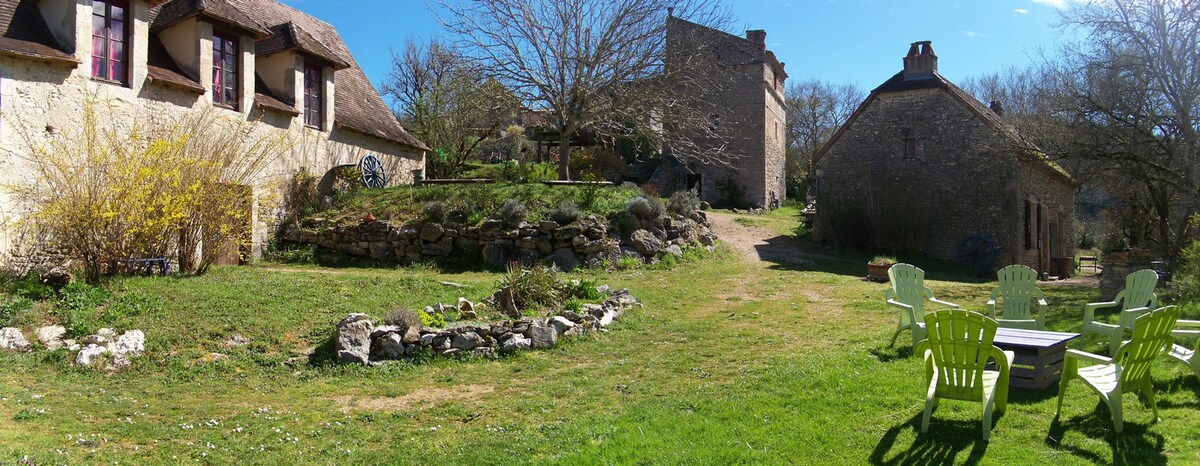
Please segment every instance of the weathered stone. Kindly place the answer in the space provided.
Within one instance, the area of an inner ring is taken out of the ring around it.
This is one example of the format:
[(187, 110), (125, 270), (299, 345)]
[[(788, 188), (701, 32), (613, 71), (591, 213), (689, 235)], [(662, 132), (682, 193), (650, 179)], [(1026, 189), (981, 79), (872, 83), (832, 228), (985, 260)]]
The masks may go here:
[(580, 266), (580, 262), (577, 256), (570, 250), (565, 249), (557, 251), (548, 257), (547, 259), (552, 265), (565, 272), (569, 272), (574, 270)]
[(350, 323), (365, 320), (370, 320), (370, 316), (364, 313), (351, 313), (341, 320), (336, 326), (339, 327), (346, 325)]
[(110, 340), (103, 336), (96, 334), (86, 336), (79, 342), (83, 345), (94, 345), (105, 346), (109, 344)]
[(26, 351), (31, 347), (23, 334), (19, 329), (12, 327), (6, 327), (0, 330), (0, 349), (22, 351)]
[(223, 342), (223, 346), (228, 348), (244, 346), (249, 343), (249, 339), (239, 333), (232, 333), (228, 339)]
[(381, 325), (383, 326), (378, 326), (373, 329), (370, 335), (371, 339), (377, 339), (381, 337), (390, 333), (400, 333), (406, 330), (400, 326), (390, 325)]
[(402, 338), (402, 342), (407, 345), (417, 344), (421, 341), (422, 337), (419, 330), (415, 327), (410, 327), (403, 333)]
[(569, 224), (571, 225), (562, 226), (554, 232), (554, 238), (561, 240), (568, 240), (581, 234), (582, 230), (578, 224)]
[(106, 339), (106, 340), (111, 341), (116, 338), (117, 334), (116, 331), (110, 328), (101, 328), (95, 332), (95, 334)]
[(367, 363), (369, 359), (371, 343), (372, 323), (366, 319), (350, 320), (353, 314), (342, 321), (347, 323), (338, 325), (335, 338), (335, 349), (339, 363)]
[(570, 310), (564, 310), (560, 312), (561, 316), (571, 321), (571, 322), (578, 323), (582, 321), (582, 316), (577, 313)]
[(542, 220), (538, 226), (538, 230), (543, 233), (549, 234), (558, 229), (560, 226), (558, 223), (551, 220)]
[(585, 254), (594, 254), (602, 251), (606, 249), (608, 245), (605, 241), (601, 240), (596, 240), (585, 243), (582, 247), (582, 252)]
[(547, 324), (545, 320), (541, 319), (534, 319), (525, 335), (531, 340), (530, 347), (534, 349), (545, 349), (553, 347), (557, 342), (559, 333), (555, 328)]
[(572, 246), (578, 248), (582, 247), (587, 242), (587, 238), (581, 235), (580, 236), (576, 236), (571, 239)]
[(213, 352), (205, 355), (197, 359), (195, 362), (196, 365), (203, 365), (227, 361), (229, 359), (228, 355), (221, 353)]
[(431, 222), (423, 225), (420, 230), (419, 237), (422, 240), (428, 242), (434, 242), (440, 239), (445, 230), (440, 224)]
[[(38, 328), (35, 332), (39, 341), (49, 350), (56, 350), (64, 346), (64, 337), (66, 333), (65, 327), (58, 325), (46, 326)], [(3, 343), (0, 343), (0, 347), (2, 347)]]
[(397, 333), (389, 333), (373, 341), (370, 355), (372, 360), (393, 360), (402, 358), (405, 353), (405, 345), (401, 340), (401, 336)]
[(555, 329), (555, 330), (560, 337), (568, 330), (576, 326), (571, 320), (570, 320), (562, 316), (556, 316), (548, 319), (546, 324)]
[(407, 240), (411, 240), (416, 239), (420, 236), (420, 231), (417, 227), (413, 226), (404, 226), (399, 230), (399, 234), (400, 238)]
[(101, 357), (109, 353), (109, 349), (104, 346), (93, 344), (88, 344), (77, 353), (75, 363), (78, 365), (91, 365)]
[(683, 258), (683, 252), (681, 247), (675, 244), (672, 244), (663, 249), (663, 252), (668, 255), (678, 258)]
[(519, 349), (527, 349), (531, 347), (532, 340), (519, 333), (514, 333), (508, 338), (501, 341), (500, 352), (505, 353), (510, 353)]
[(451, 336), (436, 336), (432, 341), (430, 346), (435, 350), (445, 350), (451, 348)]
[(76, 341), (72, 339), (64, 339), (63, 342), (63, 347), (70, 351), (77, 351), (80, 349), (80, 345)]
[(495, 356), (496, 351), (494, 347), (488, 346), (481, 346), (472, 349), (471, 353), (477, 356), (484, 357), (490, 357)]
[(463, 350), (470, 350), (483, 344), (484, 339), (474, 332), (465, 332), (455, 336), (451, 345), (451, 348), (455, 348)]
[(662, 241), (648, 230), (640, 229), (632, 233), (630, 239), (630, 245), (634, 247), (640, 253), (647, 256), (654, 256), (662, 247)]
[(435, 338), (435, 334), (421, 334), (419, 341), (419, 346), (431, 346)]
[(112, 350), (117, 356), (141, 356), (145, 350), (145, 334), (140, 330), (129, 330), (115, 340)]

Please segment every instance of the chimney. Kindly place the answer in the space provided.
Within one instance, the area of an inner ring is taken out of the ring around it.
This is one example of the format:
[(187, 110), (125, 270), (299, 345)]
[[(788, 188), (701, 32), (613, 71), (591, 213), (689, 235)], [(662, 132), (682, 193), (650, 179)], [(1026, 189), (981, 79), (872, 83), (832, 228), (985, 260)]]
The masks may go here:
[(937, 71), (937, 57), (932, 48), (931, 41), (921, 41), (912, 43), (907, 55), (903, 58), (904, 67), (903, 74), (904, 80), (924, 79), (931, 78), (933, 73)]
[(765, 50), (765, 46), (766, 30), (749, 30), (745, 32), (746, 39), (755, 44), (758, 45), (759, 50)]
[(674, 7), (672, 6), (668, 6), (667, 9), (669, 18), (670, 17), (674, 17), (673, 12), (674, 14)]
[(997, 100), (992, 100), (989, 106), (992, 111), (1001, 117), (1005, 117), (1005, 112), (1001, 101)]

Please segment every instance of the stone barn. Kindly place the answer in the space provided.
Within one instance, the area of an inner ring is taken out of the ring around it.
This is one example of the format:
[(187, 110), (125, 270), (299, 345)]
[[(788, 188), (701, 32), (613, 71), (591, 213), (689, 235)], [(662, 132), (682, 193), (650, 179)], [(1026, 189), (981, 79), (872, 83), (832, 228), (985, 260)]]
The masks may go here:
[(938, 60), (929, 41), (913, 43), (903, 61), (903, 69), (874, 90), (815, 157), (817, 210), (813, 230), (814, 239), (832, 244), (887, 253), (915, 253), (968, 265), (986, 273), (1010, 264), (1022, 264), (1052, 275), (1068, 276), (1073, 268), (1074, 238), (1073, 230), (1075, 181), (1005, 120), (999, 103), (985, 105), (938, 73)]
[[(262, 170), (261, 183), (245, 187), (257, 205), (261, 199), (279, 198), (278, 188), (302, 167), (320, 177), (335, 168), (359, 164), (361, 160), (381, 161), (391, 184), (407, 183), (424, 167), (425, 145), (404, 130), (355, 61), (339, 34), (330, 24), (273, 0), (0, 0), (0, 186), (32, 177), (27, 160), (32, 147), (61, 130), (78, 128), (89, 100), (101, 106), (104, 120), (124, 129), (149, 115), (169, 117), (199, 110), (251, 122), (259, 135), (286, 137), (289, 147)], [(29, 241), (19, 240), (15, 228), (25, 210), (0, 189), (0, 262)], [(255, 208), (253, 244), (256, 254), (272, 232), (280, 211), (264, 212)]]
[[(785, 118), (784, 87), (787, 76), (783, 65), (765, 45), (766, 31), (750, 30), (740, 37), (669, 15), (666, 33), (667, 57), (684, 57), (688, 64), (679, 66), (669, 59), (667, 65), (676, 67), (674, 88), (692, 95), (684, 100), (712, 105), (710, 128), (723, 136), (714, 139), (697, 133), (689, 136), (699, 150), (721, 150), (722, 158), (733, 163), (705, 163), (680, 153), (688, 149), (677, 147), (665, 147), (664, 164), (655, 178), (664, 194), (682, 189), (697, 189), (701, 199), (713, 204), (752, 207), (768, 207), (782, 202), (785, 194)], [(684, 72), (678, 72), (681, 66), (687, 66)]]

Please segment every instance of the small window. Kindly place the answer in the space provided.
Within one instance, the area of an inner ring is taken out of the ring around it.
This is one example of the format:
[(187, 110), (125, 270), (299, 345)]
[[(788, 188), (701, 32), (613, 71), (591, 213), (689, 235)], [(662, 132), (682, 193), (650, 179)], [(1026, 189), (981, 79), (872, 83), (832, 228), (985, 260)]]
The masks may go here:
[(239, 95), (238, 62), (238, 47), (237, 38), (223, 34), (214, 33), (213, 38), (213, 103), (237, 110), (238, 106)]
[(1024, 223), (1023, 221), (1024, 228), (1024, 247), (1026, 250), (1033, 249), (1032, 222), (1032, 203), (1028, 200), (1024, 200)]
[(92, 77), (99, 79), (128, 85), (127, 52), (126, 45), (129, 31), (126, 15), (128, 8), (128, 3), (121, 0), (93, 0), (92, 31), (93, 38), (92, 63)]
[(917, 156), (917, 142), (916, 138), (912, 137), (907, 137), (903, 139), (903, 159), (915, 159)]
[(322, 85), (323, 83), (321, 67), (305, 62), (303, 79), (304, 83), (304, 121), (305, 125), (322, 130), (323, 111), (322, 97)]

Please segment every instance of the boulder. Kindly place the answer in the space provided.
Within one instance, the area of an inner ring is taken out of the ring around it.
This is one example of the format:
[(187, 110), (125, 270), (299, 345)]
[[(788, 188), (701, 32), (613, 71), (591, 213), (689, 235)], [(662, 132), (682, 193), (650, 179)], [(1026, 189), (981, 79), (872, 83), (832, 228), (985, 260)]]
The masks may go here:
[(421, 334), (419, 329), (415, 327), (409, 327), (403, 334), (402, 338), (402, 342), (406, 345), (411, 345), (418, 344), (422, 341), (423, 337)]
[(630, 245), (634, 247), (640, 253), (647, 256), (654, 256), (662, 247), (662, 241), (652, 233), (644, 229), (639, 229), (632, 233), (630, 239)]
[(431, 346), (436, 336), (435, 334), (421, 334), (418, 344), (421, 346)]
[(560, 225), (558, 223), (551, 220), (543, 220), (539, 222), (538, 230), (543, 233), (550, 233), (558, 229)]
[(547, 324), (545, 320), (541, 319), (534, 319), (525, 335), (531, 340), (530, 347), (534, 349), (546, 349), (551, 348), (557, 343), (559, 332), (553, 327)]
[(454, 336), (451, 346), (453, 348), (463, 350), (471, 350), (482, 345), (485, 340), (475, 332), (464, 332), (464, 333)]
[(528, 338), (521, 334), (516, 333), (501, 342), (500, 349), (500, 353), (510, 353), (515, 351), (518, 349), (529, 349), (532, 341)]
[(372, 360), (393, 360), (402, 358), (406, 351), (405, 345), (402, 341), (402, 337), (397, 333), (388, 333), (380, 338), (376, 339), (372, 345), (370, 356)]
[(445, 231), (443, 227), (439, 224), (430, 222), (432, 223), (425, 223), (420, 230), (419, 237), (421, 240), (432, 243), (440, 239)]
[(109, 353), (108, 347), (94, 344), (88, 344), (77, 353), (75, 363), (78, 365), (92, 365), (99, 358)]
[(373, 325), (365, 314), (352, 314), (340, 322), (336, 329), (335, 344), (338, 363), (365, 363), (369, 361)]
[(681, 247), (675, 244), (672, 244), (663, 249), (663, 251), (666, 255), (670, 255), (676, 258), (683, 258), (683, 252)]
[(447, 350), (451, 348), (451, 336), (436, 336), (432, 341), (430, 345), (432, 349), (437, 350)]
[(547, 324), (555, 330), (559, 337), (560, 337), (573, 327), (575, 327), (575, 323), (563, 316), (555, 316), (547, 320)]
[(547, 259), (552, 265), (565, 272), (569, 272), (574, 270), (580, 266), (580, 262), (575, 254), (571, 250), (563, 249), (551, 254)]
[(130, 330), (123, 334), (115, 340), (113, 347), (113, 352), (119, 356), (141, 356), (145, 350), (145, 334), (140, 330)]
[(399, 326), (393, 325), (381, 325), (383, 326), (378, 326), (373, 329), (370, 335), (370, 337), (372, 340), (380, 338), (390, 333), (401, 333), (405, 331), (405, 329)]
[(30, 345), (23, 334), (19, 329), (12, 327), (6, 327), (0, 330), (0, 349), (20, 351), (25, 351), (29, 349)]
[(38, 339), (47, 349), (52, 351), (64, 347), (64, 337), (66, 333), (65, 327), (58, 325), (46, 326), (38, 328), (35, 332)]

